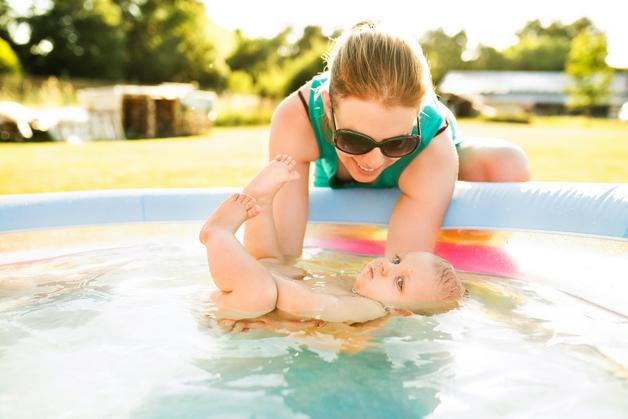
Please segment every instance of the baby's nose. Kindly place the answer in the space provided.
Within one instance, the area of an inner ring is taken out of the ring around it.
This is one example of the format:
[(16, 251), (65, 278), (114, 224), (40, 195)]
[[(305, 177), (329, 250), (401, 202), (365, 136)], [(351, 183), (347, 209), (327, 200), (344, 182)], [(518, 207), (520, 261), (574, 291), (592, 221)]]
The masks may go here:
[(388, 274), (388, 267), (387, 267), (385, 262), (383, 261), (379, 261), (378, 265), (378, 269), (379, 269), (381, 275), (384, 276)]

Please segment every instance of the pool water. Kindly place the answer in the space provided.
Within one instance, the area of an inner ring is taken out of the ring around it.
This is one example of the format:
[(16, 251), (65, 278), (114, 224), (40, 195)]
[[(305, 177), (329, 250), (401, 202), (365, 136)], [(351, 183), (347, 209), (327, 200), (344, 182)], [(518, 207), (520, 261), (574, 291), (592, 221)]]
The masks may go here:
[[(80, 250), (30, 259), (22, 255), (17, 262), (0, 264), (0, 417), (84, 418), (301, 417), (518, 417), (543, 416), (625, 418), (628, 411), (628, 318), (558, 290), (542, 282), (504, 276), (462, 273), (469, 295), (457, 310), (431, 316), (396, 317), (364, 326), (329, 325), (297, 332), (252, 330), (237, 334), (224, 333), (216, 324), (209, 295), (215, 288), (209, 276), (203, 247), (188, 233), (135, 238), (132, 243)], [(298, 265), (310, 272), (308, 280), (355, 274), (370, 257), (317, 247), (308, 247)]]

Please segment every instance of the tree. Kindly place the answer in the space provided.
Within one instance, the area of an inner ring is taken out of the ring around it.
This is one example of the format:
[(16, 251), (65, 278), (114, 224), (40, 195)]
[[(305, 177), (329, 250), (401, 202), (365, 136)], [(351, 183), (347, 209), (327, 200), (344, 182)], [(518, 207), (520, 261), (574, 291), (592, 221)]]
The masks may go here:
[(130, 29), (127, 37), (128, 51), (127, 74), (129, 78), (145, 83), (156, 83), (166, 81), (186, 82), (196, 81), (205, 86), (221, 88), (225, 85), (228, 69), (215, 46), (211, 37), (211, 22), (207, 16), (203, 4), (196, 0), (165, 0), (161, 1), (146, 1), (135, 6), (135, 22)]
[(570, 47), (570, 41), (568, 38), (544, 36), (536, 37), (522, 37), (518, 43), (506, 49), (503, 53), (509, 69), (523, 71), (564, 71), (565, 63)]
[(23, 65), (29, 72), (37, 74), (79, 77), (118, 79), (124, 77), (125, 35), (121, 27), (121, 10), (112, 0), (55, 0), (46, 12), (29, 16), (22, 20), (29, 25), (31, 33), (30, 40), (21, 51)]
[(227, 88), (230, 92), (235, 93), (246, 93), (250, 94), (254, 92), (254, 85), (252, 77), (247, 72), (240, 70), (230, 71), (227, 81)]
[(324, 69), (324, 61), (322, 56), (329, 46), (330, 40), (318, 26), (307, 26), (297, 41), (291, 44), (287, 41), (292, 29), (288, 27), (272, 38), (248, 38), (239, 31), (236, 31), (237, 47), (227, 60), (228, 64), (232, 71), (248, 73), (253, 79), (256, 92), (263, 96), (274, 97), (281, 97), (293, 91)]
[(612, 69), (606, 64), (607, 48), (607, 41), (604, 34), (593, 30), (586, 30), (577, 35), (572, 41), (566, 69), (573, 83), (567, 90), (570, 96), (569, 106), (573, 109), (583, 110), (591, 115), (595, 106), (600, 105), (603, 99), (608, 96), (613, 74)]
[(305, 27), (301, 36), (294, 45), (294, 51), (292, 55), (292, 59), (299, 55), (307, 52), (313, 49), (320, 49), (321, 45), (328, 45), (330, 41), (330, 38), (324, 34), (320, 26), (310, 25)]
[(244, 71), (250, 74), (256, 84), (261, 74), (271, 68), (277, 67), (287, 58), (293, 53), (287, 39), (292, 30), (291, 28), (286, 28), (274, 37), (270, 38), (249, 38), (240, 31), (236, 29), (236, 47), (232, 54), (225, 60), (232, 71)]
[(466, 48), (467, 42), (467, 37), (465, 32), (461, 31), (451, 37), (446, 34), (442, 28), (430, 31), (422, 37), (420, 42), (428, 61), (433, 81), (437, 85), (448, 70), (460, 70), (465, 68), (465, 64), (462, 58), (462, 55)]
[(479, 45), (475, 53), (475, 57), (467, 63), (467, 67), (472, 70), (505, 70), (509, 68), (509, 62), (505, 56), (493, 47), (483, 45)]
[(576, 36), (582, 31), (590, 29), (594, 29), (592, 22), (587, 18), (583, 17), (570, 24), (566, 25), (556, 21), (551, 23), (545, 28), (538, 19), (527, 22), (523, 28), (516, 33), (519, 40), (526, 38), (537, 38), (546, 36), (553, 38), (563, 38), (570, 39)]
[(21, 68), (18, 57), (11, 47), (7, 42), (0, 38), (0, 74), (17, 74), (21, 72)]
[(281, 90), (275, 92), (275, 96), (285, 96), (296, 90), (305, 83), (324, 70), (325, 66), (325, 62), (323, 58), (324, 53), (328, 50), (331, 42), (330, 37), (326, 36), (319, 26), (306, 26), (301, 36), (294, 45), (294, 50), (290, 59), (285, 61), (282, 70), (282, 76), (284, 80)]
[(559, 22), (553, 22), (544, 27), (539, 20), (529, 21), (517, 34), (519, 42), (503, 51), (503, 55), (506, 59), (508, 68), (512, 70), (537, 71), (563, 71), (571, 45), (571, 40), (583, 31), (595, 28), (588, 18), (582, 18), (570, 24), (566, 25)]
[(9, 39), (8, 34), (8, 26), (11, 19), (10, 12), (10, 8), (6, 0), (0, 0), (0, 37), (7, 40)]
[(283, 96), (287, 95), (296, 90), (315, 76), (323, 71), (325, 67), (325, 63), (323, 58), (323, 54), (327, 49), (324, 43), (317, 45), (313, 45), (311, 49), (301, 56), (291, 62), (285, 72), (286, 83), (283, 91), (281, 95)]

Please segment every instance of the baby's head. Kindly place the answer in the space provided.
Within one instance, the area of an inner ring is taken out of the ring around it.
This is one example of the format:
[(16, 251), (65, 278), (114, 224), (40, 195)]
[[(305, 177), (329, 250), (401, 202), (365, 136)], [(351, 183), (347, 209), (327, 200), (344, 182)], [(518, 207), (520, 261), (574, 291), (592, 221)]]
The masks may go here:
[(387, 306), (414, 311), (427, 311), (454, 303), (464, 295), (465, 289), (452, 266), (445, 260), (429, 252), (410, 252), (389, 260), (385, 258), (378, 258), (368, 263), (357, 277), (353, 288), (359, 295), (376, 300)]

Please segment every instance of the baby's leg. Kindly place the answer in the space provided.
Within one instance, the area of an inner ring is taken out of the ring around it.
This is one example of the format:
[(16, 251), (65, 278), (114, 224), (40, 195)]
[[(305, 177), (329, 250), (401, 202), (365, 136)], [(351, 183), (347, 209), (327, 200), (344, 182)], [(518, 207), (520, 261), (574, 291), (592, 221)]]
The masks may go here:
[(244, 188), (244, 192), (254, 197), (260, 207), (260, 215), (246, 222), (246, 230), (244, 243), (248, 251), (257, 259), (272, 259), (282, 263), (283, 257), (278, 244), (273, 215), (273, 200), (276, 194), (285, 183), (298, 179), (299, 175), (294, 168), (296, 163), (289, 155), (278, 155)]
[[(233, 234), (246, 219), (256, 216), (261, 211), (253, 198), (245, 194), (234, 194), (218, 207), (204, 225), (200, 235), (200, 241), (206, 245), (209, 268), (213, 279), (220, 291), (211, 296), (220, 309), (242, 313), (238, 318), (255, 317), (274, 309), (277, 297), (276, 285), (271, 275), (266, 268), (247, 252)], [(248, 317), (245, 313), (252, 313)]]

